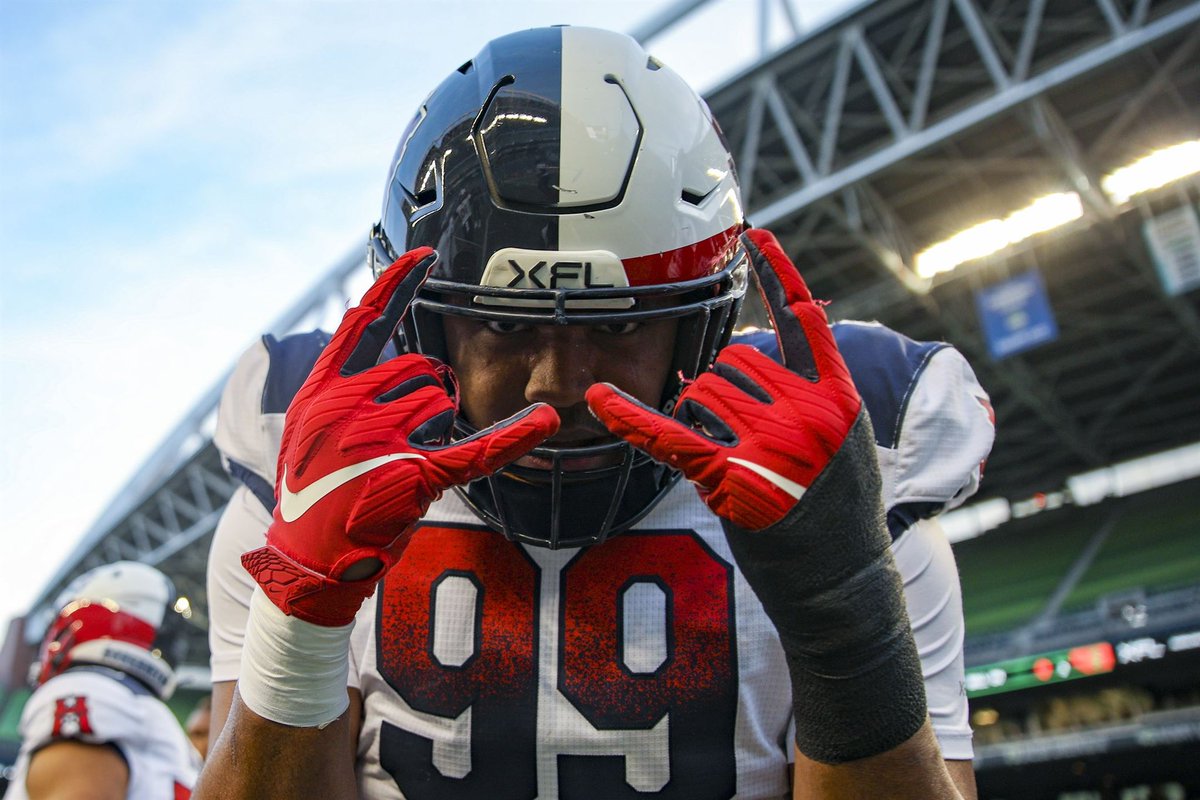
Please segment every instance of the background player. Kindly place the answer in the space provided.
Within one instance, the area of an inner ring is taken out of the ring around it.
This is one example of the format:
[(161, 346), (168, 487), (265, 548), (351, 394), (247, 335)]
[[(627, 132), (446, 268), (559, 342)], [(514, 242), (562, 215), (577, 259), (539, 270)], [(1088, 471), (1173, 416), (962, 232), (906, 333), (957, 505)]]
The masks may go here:
[(196, 704), (186, 719), (184, 727), (188, 737), (202, 759), (207, 757), (212, 712), (211, 711), (211, 695), (204, 695)]
[[(730, 156), (704, 104), (684, 83), (625, 36), (587, 29), (552, 28), (496, 39), (432, 93), (400, 142), (371, 254), (385, 274), (335, 333), (266, 340), (243, 357), (223, 400), (217, 440), (231, 471), (245, 482), (219, 527), (210, 564), (215, 726), (233, 711), (202, 778), (202, 796), (287, 796), (300, 792), (379, 797), (777, 797), (787, 792), (793, 738), (797, 743), (795, 792), (923, 797), (971, 795), (969, 731), (961, 688), (961, 616), (950, 548), (925, 519), (973, 492), (992, 437), (985, 396), (961, 356), (945, 345), (914, 343), (875, 325), (839, 325), (835, 335), (859, 389), (855, 390), (822, 314), (769, 233), (746, 232)], [(728, 342), (752, 269), (776, 327), (749, 340), (785, 365)], [(403, 316), (404, 347), (422, 353), (377, 361)], [(873, 440), (859, 393), (877, 424)]]
[(119, 562), (90, 570), (71, 583), (57, 598), (58, 615), (49, 627), (41, 647), (36, 680), (38, 686), (24, 708), (20, 724), (22, 744), (7, 796), (10, 800), (69, 797), (123, 800), (127, 798), (189, 798), (199, 767), (199, 757), (165, 702), (175, 685), (171, 667), (151, 650), (174, 593), (170, 581), (159, 570), (139, 562)]

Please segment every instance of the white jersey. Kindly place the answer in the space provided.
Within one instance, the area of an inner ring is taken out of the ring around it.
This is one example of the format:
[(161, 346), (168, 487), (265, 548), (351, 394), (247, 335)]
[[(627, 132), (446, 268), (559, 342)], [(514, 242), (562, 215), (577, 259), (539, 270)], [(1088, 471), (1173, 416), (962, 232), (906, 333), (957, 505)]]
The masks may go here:
[[(362, 690), (365, 711), (357, 761), (361, 795), (370, 798), (689, 798), (768, 798), (788, 795), (787, 765), (792, 756), (792, 690), (778, 636), (730, 555), (720, 523), (688, 484), (681, 482), (635, 527), (596, 547), (553, 551), (509, 542), (483, 525), (452, 492), (433, 504), (396, 565), (360, 612), (352, 640), (350, 684)], [(932, 515), (973, 493), (993, 436), (985, 395), (961, 355), (945, 345), (919, 345), (878, 326), (835, 326), (856, 382), (869, 373), (873, 385), (861, 391), (876, 426), (893, 546), (922, 663), (933, 726), (947, 759), (972, 758), (962, 660), (963, 625), (957, 573), (949, 546)], [(244, 476), (214, 539), (209, 580), (213, 681), (236, 679), (252, 581), (239, 565), (238, 554), (262, 545), (273, 499), (261, 489), (272, 484), (283, 410), (304, 376), (281, 362), (303, 350), (296, 338), (254, 347), (245, 355), (226, 393), (216, 438), (232, 474)], [(889, 360), (888, 368), (874, 369), (876, 358)]]
[(25, 783), (31, 757), (39, 750), (56, 742), (67, 740), (114, 746), (129, 767), (126, 797), (135, 800), (149, 799), (182, 800), (189, 798), (200, 768), (200, 757), (169, 708), (150, 690), (124, 673), (101, 666), (76, 666), (50, 679), (34, 692), (24, 707), (20, 721), (21, 745), (6, 800), (28, 800)]

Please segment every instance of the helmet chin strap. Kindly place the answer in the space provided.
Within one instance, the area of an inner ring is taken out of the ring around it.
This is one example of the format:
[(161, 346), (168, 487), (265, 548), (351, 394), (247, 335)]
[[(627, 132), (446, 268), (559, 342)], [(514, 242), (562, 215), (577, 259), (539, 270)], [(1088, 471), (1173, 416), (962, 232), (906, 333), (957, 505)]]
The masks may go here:
[(76, 646), (70, 650), (70, 665), (88, 664), (109, 667), (129, 675), (144, 684), (161, 699), (166, 700), (172, 695), (176, 686), (176, 677), (171, 667), (160, 657), (134, 644), (112, 639), (95, 639)]

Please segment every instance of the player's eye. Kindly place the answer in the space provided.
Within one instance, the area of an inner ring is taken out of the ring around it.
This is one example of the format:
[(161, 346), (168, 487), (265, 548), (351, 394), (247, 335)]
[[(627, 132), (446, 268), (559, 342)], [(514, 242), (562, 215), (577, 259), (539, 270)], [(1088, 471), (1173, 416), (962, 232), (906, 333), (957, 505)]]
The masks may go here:
[(632, 333), (639, 329), (641, 324), (637, 322), (626, 322), (624, 323), (612, 323), (595, 326), (598, 330), (604, 333), (614, 335), (624, 335)]
[(489, 320), (484, 323), (489, 331), (499, 334), (511, 334), (523, 331), (529, 329), (530, 325), (518, 322), (501, 320)]

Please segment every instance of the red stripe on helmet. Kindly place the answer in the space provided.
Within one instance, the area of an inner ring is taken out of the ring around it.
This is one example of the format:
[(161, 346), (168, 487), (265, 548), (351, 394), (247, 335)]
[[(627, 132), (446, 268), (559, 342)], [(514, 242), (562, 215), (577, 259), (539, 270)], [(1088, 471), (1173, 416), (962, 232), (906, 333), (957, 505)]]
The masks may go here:
[(59, 631), (72, 626), (72, 645), (101, 638), (109, 638), (131, 643), (147, 649), (151, 648), (158, 630), (153, 625), (131, 614), (111, 607), (102, 602), (81, 601), (67, 607), (56, 621), (55, 626)]
[(695, 243), (661, 253), (622, 259), (630, 286), (644, 286), (698, 279), (720, 271), (728, 262), (729, 257), (736, 244), (742, 226), (733, 226), (713, 236)]

